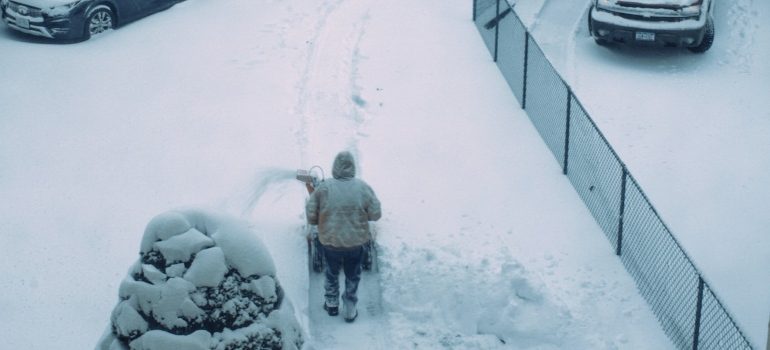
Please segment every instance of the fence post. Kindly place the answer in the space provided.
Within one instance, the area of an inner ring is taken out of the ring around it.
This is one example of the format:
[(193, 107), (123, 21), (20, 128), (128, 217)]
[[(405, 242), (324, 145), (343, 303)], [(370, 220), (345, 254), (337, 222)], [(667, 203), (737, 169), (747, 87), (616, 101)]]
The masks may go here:
[(567, 88), (567, 100), (566, 117), (565, 140), (564, 152), (563, 169), (563, 174), (567, 176), (568, 172), (569, 148), (570, 132), (571, 108), (572, 91), (570, 87), (565, 84)]
[(695, 322), (693, 338), (693, 345), (692, 350), (698, 350), (699, 340), (700, 327), (702, 311), (703, 296), (704, 282), (701, 276), (699, 274), (698, 280), (699, 280), (698, 284), (696, 312), (695, 318)]
[(627, 186), (627, 182), (628, 172), (626, 166), (622, 164), (621, 196), (620, 205), (617, 240), (616, 255), (620, 256), (622, 251), (622, 243), (624, 228), (624, 221), (625, 209)]
[(523, 83), (523, 87), (522, 100), (521, 105), (522, 109), (526, 109), (527, 84), (528, 62), (529, 45), (529, 41), (530, 33), (525, 29), (525, 48), (524, 52)]
[(472, 21), (473, 20), (475, 22), (477, 14), (476, 12), (477, 10), (477, 1), (479, 0), (473, 0)]
[[(498, 26), (496, 22), (495, 27), (495, 33), (494, 50), (493, 61), (497, 63), (498, 51), (499, 29), (499, 24)], [(496, 11), (495, 20), (499, 21), (498, 17), (500, 14), (500, 0), (496, 0)]]

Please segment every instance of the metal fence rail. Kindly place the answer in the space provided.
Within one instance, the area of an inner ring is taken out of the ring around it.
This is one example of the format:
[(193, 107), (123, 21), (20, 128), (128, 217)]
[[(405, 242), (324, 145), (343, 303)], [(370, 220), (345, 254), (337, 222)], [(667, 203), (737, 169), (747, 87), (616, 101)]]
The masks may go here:
[(717, 350), (752, 349), (751, 345), (660, 217), (640, 187), (579, 101), (529, 33), (521, 20), (506, 0), (473, 0), (473, 20), (499, 69), (546, 144), (560, 163), (564, 172), (593, 216), (608, 238), (613, 248), (636, 283), (641, 295), (646, 299), (667, 335), (678, 349), (712, 349)]

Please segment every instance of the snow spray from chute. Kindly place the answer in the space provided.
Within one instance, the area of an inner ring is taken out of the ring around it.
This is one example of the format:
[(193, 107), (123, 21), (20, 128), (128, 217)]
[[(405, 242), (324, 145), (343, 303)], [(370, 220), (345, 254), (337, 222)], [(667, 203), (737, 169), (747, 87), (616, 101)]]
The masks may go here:
[(294, 180), (298, 180), (304, 182), (309, 182), (316, 186), (318, 185), (318, 181), (323, 179), (323, 170), (318, 166), (314, 166), (308, 170), (300, 169), (291, 169), (269, 168), (263, 169), (257, 172), (251, 191), (246, 201), (241, 215), (245, 216), (252, 212), (263, 195), (270, 187), (277, 184)]
[(267, 168), (257, 172), (251, 191), (247, 199), (242, 212), (242, 216), (245, 216), (252, 212), (261, 197), (262, 197), (269, 187), (283, 182), (287, 182), (295, 179), (296, 171), (291, 169)]

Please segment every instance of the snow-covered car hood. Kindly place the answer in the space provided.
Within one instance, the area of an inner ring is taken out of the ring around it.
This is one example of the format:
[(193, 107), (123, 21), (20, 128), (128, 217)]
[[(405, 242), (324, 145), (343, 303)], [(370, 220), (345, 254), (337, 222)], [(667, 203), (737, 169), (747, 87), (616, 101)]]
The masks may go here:
[(630, 15), (653, 19), (668, 18), (693, 18), (700, 17), (702, 10), (710, 8), (710, 0), (596, 0), (596, 8), (611, 12), (624, 13)]
[(73, 3), (79, 0), (12, 0), (20, 4), (43, 9)]
[(664, 8), (680, 8), (689, 6), (697, 4), (703, 1), (701, 0), (610, 0), (606, 1), (614, 5), (623, 5), (627, 6), (636, 5), (640, 5), (637, 7)]

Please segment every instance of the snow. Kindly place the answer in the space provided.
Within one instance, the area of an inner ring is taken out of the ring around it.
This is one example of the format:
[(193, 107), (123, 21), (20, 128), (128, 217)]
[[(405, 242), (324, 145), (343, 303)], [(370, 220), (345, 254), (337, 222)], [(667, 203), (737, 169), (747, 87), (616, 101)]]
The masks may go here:
[(148, 322), (144, 320), (136, 309), (138, 306), (135, 302), (135, 297), (126, 301), (120, 302), (113, 312), (112, 319), (117, 331), (122, 334), (145, 333), (149, 330)]
[[(5, 284), (0, 284), (0, 328), (15, 330), (2, 336), (6, 347), (30, 349), (85, 349), (96, 345), (121, 295), (138, 294), (116, 313), (128, 330), (143, 327), (125, 308), (140, 309), (192, 286), (181, 281), (200, 274), (177, 264), (166, 267), (165, 274), (179, 289), (124, 281), (125, 272), (146, 271), (157, 283), (164, 277), (134, 261), (158, 243), (196, 230), (203, 233), (227, 226), (255, 237), (242, 242), (225, 233), (209, 235), (240, 274), (277, 277), (291, 303), (269, 314), (267, 328), (295, 317), (309, 336), (307, 348), (329, 348), (328, 344), (364, 344), (372, 348), (605, 349), (668, 349), (671, 345), (618, 259), (503, 81), (471, 21), (470, 2), (339, 0), (295, 1), (199, 0), (185, 2), (82, 44), (58, 45), (0, 29), (0, 115), (0, 221), (4, 222), (0, 242)], [(653, 80), (664, 76), (685, 92), (695, 71), (712, 78), (697, 85), (720, 87), (732, 97), (747, 94), (727, 106), (707, 105), (688, 115), (688, 123), (711, 108), (732, 117), (736, 106), (757, 128), (735, 127), (731, 135), (750, 134), (738, 142), (764, 155), (762, 106), (739, 103), (766, 89), (766, 24), (756, 20), (769, 12), (765, 3), (735, 1), (747, 10), (719, 13), (718, 24), (736, 19), (735, 41), (716, 34), (724, 53), (697, 65), (686, 65), (693, 56), (677, 53), (654, 64), (655, 55), (630, 55), (595, 48), (585, 35), (571, 45), (578, 51), (555, 57), (595, 117), (633, 108), (603, 102), (619, 100), (618, 91), (638, 90), (619, 73)], [(322, 314), (318, 293), (308, 294), (313, 276), (308, 276), (303, 220), (304, 187), (293, 179), (296, 169), (320, 165), (327, 171), (336, 152), (351, 149), (361, 166), (359, 175), (372, 185), (383, 204), (384, 215), (377, 228), (381, 263), (377, 274), (365, 274), (359, 319), (352, 325)], [(722, 297), (741, 279), (748, 281), (744, 304), (740, 295), (725, 299), (753, 339), (764, 337), (769, 307), (747, 305), (770, 299), (765, 292), (767, 240), (751, 227), (763, 207), (737, 204), (724, 212), (745, 212), (729, 244), (722, 244), (717, 228), (736, 221), (725, 215), (683, 214), (681, 209), (702, 210), (701, 191), (674, 199), (665, 180), (654, 180), (659, 170), (671, 179), (673, 162), (686, 159), (681, 153), (658, 152), (671, 139), (683, 142), (680, 129), (653, 128), (641, 115), (672, 117), (641, 105), (630, 119), (603, 120), (603, 126), (630, 135), (629, 145), (669, 155), (663, 168), (656, 157), (632, 154), (633, 147), (616, 146), (675, 232), (703, 232), (704, 242), (682, 239)], [(162, 341), (187, 350), (207, 341), (242, 340), (243, 333), (164, 335), (151, 332), (133, 346), (143, 349)], [(760, 203), (767, 165), (759, 160), (733, 168), (746, 191), (723, 193)], [(524, 14), (546, 33), (551, 23), (583, 23), (587, 1), (569, 18), (549, 17), (553, 1), (531, 1), (516, 5), (541, 11)], [(189, 207), (211, 208), (248, 221), (234, 224), (212, 216), (209, 224), (188, 218)], [(593, 95), (588, 74), (611, 73), (613, 83)], [(689, 109), (691, 105), (669, 103), (697, 98), (720, 101), (712, 96), (697, 94), (666, 99), (668, 108)], [(548, 48), (561, 52), (571, 42), (554, 35)], [(747, 257), (711, 251), (716, 246), (742, 249)], [(168, 298), (168, 302), (193, 315), (190, 301)], [(707, 230), (695, 226), (694, 217), (709, 218)], [(716, 133), (724, 123), (696, 123)], [(270, 256), (275, 264), (248, 262)], [(267, 279), (251, 288), (270, 287)], [(570, 55), (589, 58), (576, 63)], [(567, 36), (581, 31), (569, 26)], [(248, 248), (262, 252), (248, 257)], [(216, 269), (210, 260), (201, 267)]]
[(264, 299), (268, 301), (275, 301), (277, 297), (275, 293), (276, 285), (274, 279), (269, 276), (262, 276), (257, 280), (253, 281), (249, 286), (254, 293)]
[(205, 331), (198, 331), (188, 335), (175, 335), (159, 331), (151, 331), (131, 343), (131, 349), (136, 350), (178, 349), (203, 350), (209, 350), (208, 344), (211, 338), (211, 334)]
[(219, 285), (224, 278), (227, 269), (227, 265), (225, 259), (225, 255), (220, 247), (215, 247), (200, 251), (196, 256), (191, 266), (184, 275), (184, 279), (188, 280), (198, 287), (214, 287)]
[[(151, 283), (156, 285), (165, 282), (167, 279), (167, 275), (159, 270), (159, 269), (152, 265), (146, 264), (142, 264), (142, 275), (146, 277)], [(174, 264), (176, 265), (180, 265), (184, 266), (184, 264)], [(178, 277), (177, 275), (172, 277)]]
[(190, 310), (186, 306), (189, 299), (188, 295), (195, 290), (195, 286), (188, 281), (182, 278), (171, 278), (160, 288), (160, 298), (153, 301), (148, 314), (152, 314), (155, 320), (156, 320), (166, 327), (171, 329), (181, 327), (187, 327), (188, 323), (181, 316), (194, 316), (188, 313), (180, 312), (178, 310)]
[(174, 236), (190, 231), (192, 226), (182, 212), (172, 211), (156, 216), (148, 223), (143, 236), (141, 244), (140, 252), (144, 253), (149, 252), (157, 241), (166, 240)]
[(189, 260), (192, 255), (204, 249), (214, 245), (214, 241), (196, 229), (191, 229), (183, 234), (174, 236), (166, 240), (158, 242), (153, 245), (163, 256), (167, 262), (181, 262)]
[[(622, 27), (655, 30), (699, 30), (705, 26), (708, 16), (703, 16), (693, 19), (685, 19), (677, 21), (645, 21), (628, 19), (612, 13), (598, 10), (594, 7), (591, 12), (594, 19), (603, 23), (607, 23)], [(648, 10), (649, 16), (657, 15), (656, 13)]]
[(673, 6), (682, 7), (692, 5), (701, 1), (697, 0), (635, 0), (631, 1), (613, 0), (602, 0), (601, 3), (608, 4), (616, 5), (619, 3), (626, 3), (622, 6), (629, 7), (634, 7), (630, 5), (644, 5), (651, 6), (649, 5), (668, 6)]
[(770, 2), (742, 0), (715, 3), (714, 15), (716, 35), (713, 47), (704, 55), (695, 55), (684, 50), (650, 50), (626, 46), (598, 47), (587, 33), (587, 7), (590, 1), (576, 2), (569, 12), (549, 5), (556, 2), (533, 0), (517, 4), (522, 20), (534, 27), (533, 34), (639, 183), (663, 219), (751, 342), (758, 348), (766, 343), (770, 306), (770, 242), (767, 238), (767, 199), (770, 195), (769, 159), (770, 101), (766, 97), (770, 87), (770, 70), (765, 63), (770, 59), (770, 29), (763, 19), (770, 15)]
[(268, 275), (275, 276), (276, 270), (271, 257), (267, 249), (261, 241), (252, 235), (244, 235), (243, 232), (239, 232), (238, 228), (248, 232), (248, 226), (241, 224), (236, 227), (224, 227), (219, 231), (212, 235), (217, 244), (228, 258), (228, 263), (239, 271), (241, 275), (246, 277), (255, 275), (262, 276)]

